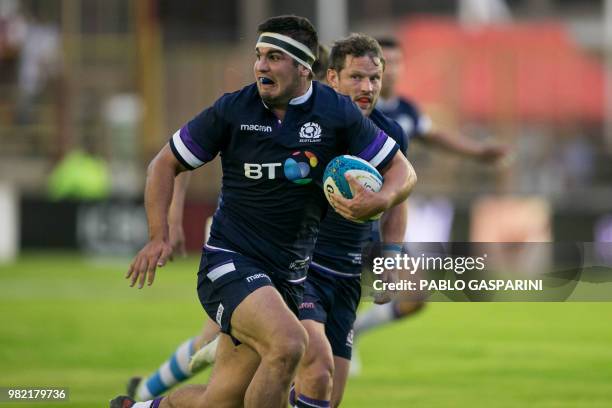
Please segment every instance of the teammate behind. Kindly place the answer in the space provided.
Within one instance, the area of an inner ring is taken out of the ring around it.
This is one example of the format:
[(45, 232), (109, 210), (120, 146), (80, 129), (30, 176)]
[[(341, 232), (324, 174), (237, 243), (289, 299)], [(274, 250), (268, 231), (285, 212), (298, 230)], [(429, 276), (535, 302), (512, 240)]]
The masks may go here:
[[(339, 405), (345, 388), (350, 364), (353, 333), (352, 329), (361, 295), (361, 253), (371, 237), (372, 223), (355, 223), (345, 219), (330, 209), (321, 224), (313, 258), (305, 285), (304, 301), (300, 307), (300, 319), (309, 335), (309, 344), (300, 365), (290, 403), (299, 407), (326, 407)], [(361, 34), (354, 34), (334, 43), (330, 55), (330, 65), (327, 76), (328, 82), (338, 93), (349, 96), (365, 116), (369, 117), (376, 125), (396, 140), (403, 154), (407, 150), (401, 127), (375, 108), (383, 80), (384, 62), (381, 49), (374, 38)], [(403, 202), (385, 212), (381, 222), (384, 242), (395, 243), (402, 241), (406, 224), (406, 206)], [(390, 251), (398, 251), (402, 248), (389, 243)]]
[[(430, 118), (419, 110), (415, 103), (397, 94), (395, 90), (399, 77), (404, 72), (403, 63), (403, 53), (398, 41), (390, 37), (378, 38), (386, 63), (385, 76), (377, 108), (402, 126), (409, 144), (413, 139), (423, 143), (429, 147), (437, 147), (447, 151), (489, 164), (496, 164), (501, 162), (510, 155), (508, 146), (492, 143), (484, 143), (465, 136), (459, 132), (450, 133), (434, 127)], [(412, 315), (421, 310), (423, 303), (399, 298), (383, 305), (375, 305), (357, 317), (354, 327), (356, 337), (369, 330), (392, 321), (403, 319)], [(409, 236), (398, 241), (410, 240)], [(352, 369), (358, 370), (358, 366), (354, 365)]]
[[(378, 193), (363, 189), (354, 179), (346, 178), (356, 192), (353, 199), (336, 198), (334, 203), (350, 220), (366, 219), (404, 200), (416, 181), (411, 168), (394, 141), (363, 116), (348, 98), (340, 96), (328, 87), (312, 81), (312, 64), (316, 58), (317, 33), (307, 19), (294, 16), (282, 16), (268, 19), (258, 27), (254, 72), (256, 83), (222, 97), (177, 132), (149, 166), (145, 195), (151, 241), (138, 253), (128, 272), (132, 285), (152, 284), (157, 266), (164, 265), (170, 252), (167, 215), (176, 174), (199, 167), (221, 153), (223, 173), (222, 198), (212, 224), (210, 238), (204, 249), (198, 275), (198, 293), (204, 309), (221, 327), (216, 364), (208, 387), (196, 386), (184, 387), (164, 397), (138, 404), (125, 396), (111, 401), (111, 407), (140, 408), (247, 406), (252, 407), (282, 407), (286, 405), (290, 384), (307, 344), (307, 334), (295, 316), (302, 299), (303, 284), (321, 218), (328, 206), (320, 186), (323, 169), (333, 157), (347, 152), (368, 161), (385, 175), (385, 183)], [(286, 158), (303, 156), (307, 156), (308, 174), (283, 168)]]

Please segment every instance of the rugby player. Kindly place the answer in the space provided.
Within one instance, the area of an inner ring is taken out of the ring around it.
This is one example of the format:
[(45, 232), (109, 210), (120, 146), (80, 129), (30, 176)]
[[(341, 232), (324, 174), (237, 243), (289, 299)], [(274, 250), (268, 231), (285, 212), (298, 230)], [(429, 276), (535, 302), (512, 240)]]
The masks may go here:
[[(361, 272), (361, 253), (371, 237), (372, 223), (354, 223), (330, 210), (321, 224), (313, 257), (305, 284), (304, 300), (300, 308), (300, 318), (309, 336), (309, 345), (299, 367), (290, 404), (299, 407), (336, 407), (340, 404), (346, 383), (350, 364), (354, 321), (361, 294), (360, 276)], [(376, 40), (364, 34), (354, 34), (334, 43), (330, 55), (330, 64), (327, 76), (328, 83), (338, 92), (349, 96), (356, 104), (364, 116), (368, 117), (381, 129), (396, 140), (403, 154), (407, 150), (402, 128), (375, 108), (381, 89), (385, 64), (382, 51)], [(387, 249), (397, 253), (402, 247), (394, 243), (403, 242), (406, 223), (406, 206), (403, 202), (385, 212), (381, 222), (382, 240), (389, 243)]]
[[(169, 358), (160, 365), (158, 369), (146, 377), (136, 376), (130, 378), (127, 385), (127, 395), (138, 401), (145, 401), (160, 396), (177, 384), (190, 378), (213, 364), (218, 342), (216, 338), (221, 328), (211, 319), (207, 318), (200, 333), (196, 336), (183, 341)], [(174, 192), (169, 215), (170, 237), (174, 252), (185, 255), (185, 239), (183, 229), (183, 209), (188, 183), (189, 172), (179, 174), (176, 179)], [(314, 79), (325, 82), (327, 73), (329, 50), (319, 43), (317, 59), (312, 66)], [(205, 228), (204, 243), (209, 239), (209, 228)], [(195, 360), (190, 361), (197, 351), (201, 351)]]
[[(386, 62), (385, 71), (385, 77), (382, 85), (381, 96), (378, 101), (377, 108), (400, 125), (404, 131), (407, 139), (407, 145), (414, 139), (430, 147), (435, 147), (476, 160), (490, 164), (496, 164), (501, 162), (510, 155), (508, 146), (492, 143), (484, 143), (468, 137), (459, 132), (450, 133), (434, 127), (432, 122), (428, 115), (422, 113), (414, 102), (395, 93), (396, 85), (404, 71), (403, 64), (403, 52), (397, 40), (391, 37), (378, 38)], [(392, 321), (399, 320), (411, 316), (422, 309), (423, 303), (397, 298), (388, 303), (381, 305), (375, 305), (357, 317), (354, 328), (356, 337), (369, 330)], [(352, 367), (357, 371), (358, 367)]]
[[(221, 153), (223, 173), (221, 199), (212, 224), (210, 238), (205, 246), (198, 275), (198, 294), (205, 310), (221, 327), (216, 364), (209, 385), (184, 387), (165, 397), (138, 404), (124, 395), (111, 401), (111, 407), (264, 407), (282, 407), (286, 405), (290, 384), (308, 342), (306, 331), (295, 317), (302, 299), (303, 285), (320, 221), (328, 207), (320, 183), (324, 167), (333, 157), (347, 152), (368, 161), (384, 174), (385, 182), (378, 194), (364, 189), (353, 179), (347, 178), (355, 192), (353, 199), (334, 198), (334, 207), (347, 218), (353, 220), (366, 219), (404, 201), (416, 181), (412, 167), (398, 150), (397, 144), (363, 115), (350, 99), (339, 95), (330, 88), (313, 81), (311, 67), (316, 58), (317, 34), (308, 20), (294, 15), (270, 18), (260, 25), (254, 68), (256, 83), (221, 98), (178, 131), (150, 164), (145, 191), (145, 201), (150, 231), (150, 241), (136, 256), (127, 273), (132, 285), (153, 284), (156, 267), (165, 265), (170, 251), (167, 216), (176, 173), (197, 168)], [(290, 157), (299, 159), (309, 166), (297, 173), (283, 164)]]

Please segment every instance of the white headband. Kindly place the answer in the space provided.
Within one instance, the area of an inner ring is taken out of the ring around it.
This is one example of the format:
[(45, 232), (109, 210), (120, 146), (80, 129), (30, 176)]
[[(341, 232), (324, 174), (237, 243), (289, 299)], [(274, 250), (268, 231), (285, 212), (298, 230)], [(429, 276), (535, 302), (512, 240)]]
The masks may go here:
[(281, 34), (269, 32), (265, 32), (260, 35), (255, 48), (260, 47), (260, 46), (274, 48), (283, 51), (299, 63), (312, 71), (312, 65), (316, 59), (316, 58), (307, 46), (287, 36)]

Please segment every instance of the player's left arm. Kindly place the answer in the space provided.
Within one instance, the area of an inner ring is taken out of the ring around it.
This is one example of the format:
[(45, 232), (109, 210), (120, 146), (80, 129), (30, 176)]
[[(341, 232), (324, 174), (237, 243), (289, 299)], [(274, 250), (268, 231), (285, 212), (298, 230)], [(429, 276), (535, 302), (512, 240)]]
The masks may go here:
[(460, 132), (450, 132), (436, 129), (428, 132), (419, 139), (428, 145), (437, 147), (447, 151), (487, 163), (495, 164), (503, 161), (510, 154), (510, 147), (506, 145), (497, 143), (483, 142), (479, 141), (467, 136)]
[(398, 204), (406, 200), (406, 199), (416, 184), (417, 180), (416, 172), (411, 164), (401, 152), (397, 151), (391, 161), (382, 169), (381, 173), (384, 177), (384, 182), (380, 191), (376, 195), (383, 200), (384, 205), (383, 212)]
[(402, 202), (406, 199), (415, 185), (417, 180), (416, 174), (413, 167), (401, 152), (397, 151), (393, 157), (380, 173), (384, 176), (384, 182), (380, 191), (375, 193), (361, 186), (358, 181), (347, 174), (346, 178), (353, 192), (353, 199), (347, 199), (337, 195), (333, 195), (334, 205), (335, 210), (343, 216), (348, 219), (356, 221), (366, 219), (385, 211)]
[(404, 241), (407, 222), (408, 205), (408, 201), (404, 199), (404, 201), (385, 211), (380, 221), (382, 238), (383, 243), (400, 243)]

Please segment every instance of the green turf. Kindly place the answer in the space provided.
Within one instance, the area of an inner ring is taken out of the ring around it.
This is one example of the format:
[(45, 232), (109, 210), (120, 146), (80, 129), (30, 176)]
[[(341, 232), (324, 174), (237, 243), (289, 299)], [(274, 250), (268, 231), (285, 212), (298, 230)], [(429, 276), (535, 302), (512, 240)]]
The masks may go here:
[[(362, 375), (349, 381), (344, 407), (607, 407), (612, 406), (612, 303), (555, 303), (537, 304), (515, 303), (432, 303), (415, 318), (364, 335), (358, 345), (363, 364)], [(199, 332), (204, 316), (195, 294), (196, 257), (176, 262), (159, 272), (155, 286), (141, 291), (129, 288), (123, 278), (128, 260), (92, 261), (73, 254), (26, 254), (17, 264), (0, 266), (0, 386), (60, 386), (70, 388), (70, 403), (16, 404), (0, 403), (0, 407), (50, 406), (105, 407), (107, 400), (122, 392), (127, 377), (155, 369), (186, 337)]]

